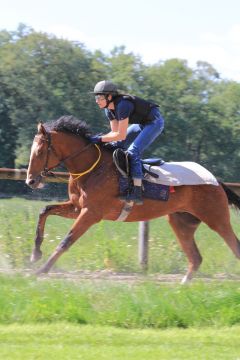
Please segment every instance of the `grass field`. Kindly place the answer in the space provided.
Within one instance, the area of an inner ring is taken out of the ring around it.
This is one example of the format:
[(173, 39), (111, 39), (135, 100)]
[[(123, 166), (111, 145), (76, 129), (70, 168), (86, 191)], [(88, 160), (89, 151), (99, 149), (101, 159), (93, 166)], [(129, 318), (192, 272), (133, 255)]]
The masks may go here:
[[(187, 287), (174, 283), (170, 284), (154, 282), (153, 274), (185, 274), (187, 263), (165, 218), (152, 221), (150, 226), (149, 269), (140, 282), (129, 282), (115, 283), (109, 280), (63, 279), (26, 276), (22, 270), (30, 267), (29, 258), (32, 248), (38, 214), (47, 202), (18, 199), (1, 200), (0, 199), (0, 267), (3, 271), (0, 277), (0, 359), (12, 360), (49, 359), (99, 359), (115, 360), (122, 359), (138, 360), (147, 359), (185, 360), (198, 359), (223, 359), (240, 360), (239, 334), (240, 330), (240, 283), (232, 280), (240, 275), (240, 263), (219, 237), (204, 225), (200, 226), (196, 238), (204, 260), (197, 278)], [(107, 260), (113, 270), (117, 272), (142, 276), (138, 262), (137, 223), (128, 224), (108, 222), (102, 222), (92, 228), (57, 262), (55, 270), (69, 273), (80, 270), (97, 272), (106, 268)], [(47, 223), (43, 247), (44, 261), (70, 228), (72, 221), (56, 217), (50, 217)], [(236, 233), (240, 235), (239, 215), (232, 212), (232, 222)], [(215, 274), (226, 276), (229, 280), (221, 281), (214, 281)], [(11, 275), (17, 271), (20, 275)]]
[(141, 330), (118, 329), (109, 327), (73, 325), (65, 322), (53, 324), (21, 325), (15, 324), (7, 326), (0, 326), (0, 358), (7, 360), (28, 360), (32, 359), (45, 360), (67, 360), (71, 359), (94, 360), (141, 360), (145, 359), (150, 360), (222, 360), (238, 360), (240, 357), (240, 347), (239, 338), (240, 326), (219, 329), (215, 328), (192, 329), (182, 330), (178, 329), (162, 330), (145, 329)]
[(0, 359), (12, 360), (53, 359), (61, 360), (76, 359), (93, 360), (97, 359), (112, 360), (124, 359), (136, 360), (149, 359), (180, 360), (211, 359), (238, 360), (240, 356), (240, 345), (239, 341), (240, 325), (240, 283), (230, 281), (205, 283), (196, 280), (189, 286), (185, 287), (174, 284), (157, 284), (153, 282), (130, 284), (116, 284), (107, 282), (80, 281), (76, 282), (29, 277), (1, 275), (0, 280), (1, 287), (0, 298)]

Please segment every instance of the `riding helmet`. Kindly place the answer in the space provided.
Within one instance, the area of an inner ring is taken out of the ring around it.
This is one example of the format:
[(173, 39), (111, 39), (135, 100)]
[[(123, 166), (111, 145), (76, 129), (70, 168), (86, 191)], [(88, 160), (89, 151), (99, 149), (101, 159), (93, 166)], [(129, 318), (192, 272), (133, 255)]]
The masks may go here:
[(99, 95), (103, 94), (109, 94), (116, 95), (118, 94), (118, 90), (116, 85), (110, 81), (106, 80), (104, 80), (99, 82), (95, 85), (93, 93), (96, 95), (99, 94)]

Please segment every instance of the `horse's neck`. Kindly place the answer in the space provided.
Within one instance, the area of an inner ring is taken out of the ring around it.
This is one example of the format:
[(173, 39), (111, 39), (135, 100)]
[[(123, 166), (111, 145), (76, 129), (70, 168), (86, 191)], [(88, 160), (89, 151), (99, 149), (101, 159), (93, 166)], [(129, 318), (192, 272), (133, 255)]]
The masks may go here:
[(109, 166), (112, 162), (111, 157), (111, 153), (108, 151), (99, 147), (100, 153), (97, 147), (88, 143), (85, 139), (75, 136), (69, 134), (65, 134), (59, 133), (58, 142), (61, 154), (61, 157), (64, 161), (65, 158), (65, 165), (70, 173), (80, 173), (84, 172), (89, 169), (95, 164), (93, 171), (99, 167), (99, 165), (104, 166)]

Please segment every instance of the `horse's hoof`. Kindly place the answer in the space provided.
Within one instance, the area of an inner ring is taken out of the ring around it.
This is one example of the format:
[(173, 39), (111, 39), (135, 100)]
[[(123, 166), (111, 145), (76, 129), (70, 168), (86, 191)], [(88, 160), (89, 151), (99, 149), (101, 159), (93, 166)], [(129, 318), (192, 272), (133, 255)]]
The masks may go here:
[(188, 275), (185, 275), (182, 280), (181, 283), (181, 285), (185, 285), (189, 283), (191, 281), (192, 277)]
[(39, 268), (39, 269), (35, 271), (35, 275), (37, 276), (45, 274), (49, 273), (48, 272), (48, 270), (44, 267), (43, 267)]
[(34, 263), (41, 259), (42, 255), (42, 254), (41, 250), (34, 250), (32, 253), (30, 260), (32, 264), (33, 263)]

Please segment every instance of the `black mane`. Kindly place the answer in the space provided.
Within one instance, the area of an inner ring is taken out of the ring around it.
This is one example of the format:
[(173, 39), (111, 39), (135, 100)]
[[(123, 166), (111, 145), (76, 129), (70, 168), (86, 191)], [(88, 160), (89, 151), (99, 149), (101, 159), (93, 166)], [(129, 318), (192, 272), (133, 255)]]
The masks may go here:
[[(91, 140), (89, 139), (92, 134), (90, 129), (87, 123), (84, 121), (78, 119), (73, 116), (69, 115), (64, 115), (59, 118), (59, 119), (48, 122), (43, 124), (47, 132), (53, 131), (70, 133), (79, 136), (81, 136), (89, 141)], [(108, 150), (112, 152), (116, 149), (116, 146), (115, 146), (110, 143), (103, 143), (104, 149)]]
[(91, 132), (88, 125), (83, 121), (78, 119), (73, 116), (67, 115), (65, 115), (56, 120), (53, 120), (44, 124), (46, 131), (50, 131), (65, 132), (74, 134), (78, 136), (81, 136), (87, 139), (88, 139), (91, 134)]

